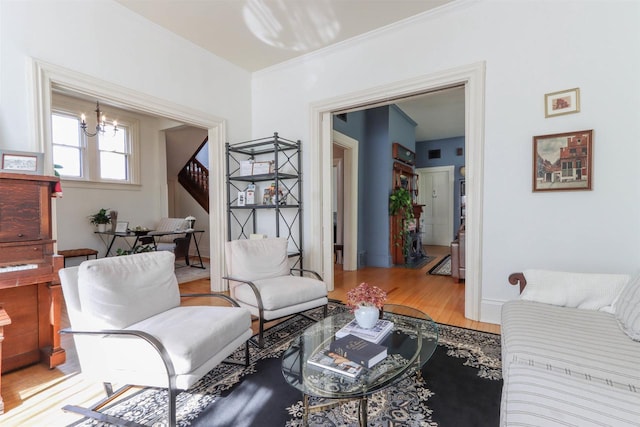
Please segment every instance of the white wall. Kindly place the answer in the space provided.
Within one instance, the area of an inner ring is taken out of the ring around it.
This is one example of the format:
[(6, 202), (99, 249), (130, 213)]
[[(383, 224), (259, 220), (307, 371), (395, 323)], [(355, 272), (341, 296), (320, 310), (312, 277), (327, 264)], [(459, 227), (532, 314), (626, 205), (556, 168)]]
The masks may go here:
[[(253, 79), (252, 101), (254, 138), (278, 130), (283, 137), (303, 139), (304, 171), (311, 170), (310, 141), (315, 137), (310, 128), (310, 104), (400, 81), (406, 80), (481, 61), (486, 61), (483, 241), (482, 246), (482, 293), (483, 305), (482, 320), (497, 322), (499, 303), (517, 296), (517, 290), (506, 282), (509, 273), (527, 268), (540, 268), (608, 272), (632, 272), (640, 266), (640, 177), (636, 172), (640, 151), (640, 122), (637, 116), (640, 103), (640, 81), (637, 76), (640, 65), (640, 2), (603, 1), (519, 2), (495, 1), (460, 2), (394, 29), (255, 73)], [(532, 136), (594, 128), (593, 191), (542, 193), (532, 193)], [(579, 86), (581, 93), (581, 113), (544, 119), (544, 94)], [(306, 179), (305, 184), (305, 213), (318, 207), (319, 185)], [(306, 245), (314, 244), (306, 221)]]
[[(38, 140), (34, 131), (35, 112), (30, 58), (35, 58), (122, 87), (192, 109), (226, 119), (226, 136), (234, 141), (250, 138), (250, 74), (245, 71), (162, 29), (111, 0), (97, 0), (84, 2), (33, 0), (29, 1), (0, 1), (0, 148), (27, 151), (43, 151), (45, 141)], [(59, 203), (61, 209), (73, 199), (75, 211), (81, 216), (97, 207), (119, 208), (121, 218), (127, 216), (132, 223), (143, 223), (145, 218), (159, 218), (167, 209), (166, 178), (164, 172), (164, 143), (155, 135), (144, 142), (143, 164), (150, 165), (143, 176), (144, 197), (139, 197), (140, 192), (98, 192), (65, 188), (65, 197)], [(94, 236), (88, 235), (85, 222), (76, 228), (72, 239), (58, 235), (61, 242), (79, 247), (86, 245), (95, 247)], [(163, 162), (163, 167), (150, 167)]]

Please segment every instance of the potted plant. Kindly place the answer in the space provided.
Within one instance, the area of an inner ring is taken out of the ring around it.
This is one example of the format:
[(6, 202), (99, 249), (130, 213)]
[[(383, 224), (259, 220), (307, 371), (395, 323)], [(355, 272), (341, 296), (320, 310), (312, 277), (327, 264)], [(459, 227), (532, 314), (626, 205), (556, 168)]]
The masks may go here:
[(102, 232), (106, 231), (106, 225), (110, 223), (110, 217), (108, 213), (107, 214), (107, 209), (102, 208), (96, 213), (89, 216), (90, 223), (98, 226), (98, 232)]
[(389, 211), (391, 216), (399, 215), (400, 226), (398, 228), (400, 231), (394, 238), (396, 245), (403, 245), (403, 254), (406, 262), (408, 257), (411, 245), (409, 238), (409, 222), (414, 218), (413, 209), (413, 199), (411, 193), (406, 189), (402, 187), (397, 187), (391, 194), (389, 198)]
[(354, 314), (357, 322), (359, 326), (365, 329), (369, 329), (376, 325), (379, 315), (379, 310), (383, 308), (387, 295), (385, 291), (376, 286), (364, 282), (347, 292), (347, 305)]

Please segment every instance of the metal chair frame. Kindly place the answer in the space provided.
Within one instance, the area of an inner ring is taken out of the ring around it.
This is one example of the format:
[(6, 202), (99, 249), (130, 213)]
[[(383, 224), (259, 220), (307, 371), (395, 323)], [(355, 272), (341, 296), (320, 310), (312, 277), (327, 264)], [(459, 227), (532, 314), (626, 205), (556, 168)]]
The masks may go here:
[[(134, 336), (147, 341), (161, 357), (167, 373), (168, 381), (168, 425), (172, 427), (176, 426), (176, 398), (181, 390), (176, 387), (176, 377), (174, 365), (164, 345), (152, 335), (146, 332), (138, 330), (110, 330), (82, 331), (66, 328), (58, 331), (62, 334), (93, 335), (107, 335), (119, 337)], [(107, 397), (89, 408), (85, 408), (73, 405), (66, 405), (62, 409), (66, 411), (77, 413), (86, 417), (113, 424), (131, 427), (144, 427), (143, 425), (99, 412), (99, 410), (109, 403), (115, 400), (136, 385), (125, 385), (114, 391), (111, 383), (105, 381), (104, 386)], [(188, 297), (204, 297), (209, 296), (222, 298), (237, 308), (241, 306), (227, 295), (214, 293), (199, 293), (197, 294), (186, 294), (180, 295), (181, 298)], [(230, 359), (225, 359), (223, 363), (230, 363), (249, 366), (249, 339), (245, 343), (245, 351), (244, 362)]]

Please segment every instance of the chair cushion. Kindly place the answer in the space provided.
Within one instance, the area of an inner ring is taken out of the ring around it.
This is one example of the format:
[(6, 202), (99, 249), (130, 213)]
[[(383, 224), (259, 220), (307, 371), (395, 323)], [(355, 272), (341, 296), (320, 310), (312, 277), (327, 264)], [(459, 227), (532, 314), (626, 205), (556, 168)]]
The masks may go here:
[(257, 279), (266, 279), (281, 276), (288, 276), (290, 270), (287, 251), (288, 240), (284, 238), (269, 238), (265, 239), (243, 240), (237, 240), (226, 242), (226, 251), (227, 271), (230, 276), (250, 281)]
[(86, 261), (81, 264), (78, 273), (78, 291), (81, 309), (90, 318), (93, 324), (84, 326), (104, 329), (113, 328), (120, 329), (180, 305), (179, 289), (174, 272), (174, 255), (170, 252), (150, 252), (144, 253)]
[(638, 274), (625, 286), (616, 303), (615, 308), (615, 317), (621, 329), (633, 340), (640, 341), (640, 274)]
[(188, 227), (188, 223), (185, 219), (181, 218), (162, 218), (156, 226), (154, 231), (161, 231), (165, 232), (172, 231), (178, 231), (178, 232), (186, 230)]
[(560, 375), (566, 375), (586, 378), (590, 381), (599, 383), (611, 388), (640, 391), (640, 343), (632, 340), (618, 328), (614, 315), (601, 311), (562, 307), (523, 300), (511, 300), (502, 305), (502, 361), (505, 378), (508, 374), (507, 367), (515, 363), (548, 370)]
[[(176, 374), (186, 374), (196, 369), (238, 337), (247, 331), (251, 326), (250, 313), (245, 308), (218, 306), (181, 306), (169, 310), (131, 325), (127, 329), (144, 331), (156, 337), (165, 347), (174, 365)], [(131, 359), (137, 358), (130, 348), (130, 340), (120, 340), (127, 349), (127, 357)], [(140, 352), (140, 357), (149, 350), (149, 346), (139, 346)]]
[(526, 278), (527, 284), (520, 299), (568, 307), (613, 312), (613, 304), (616, 298), (629, 279), (629, 275), (621, 274), (607, 274), (579, 273), (539, 270), (527, 270), (523, 272)]
[(188, 229), (188, 223), (185, 219), (181, 218), (162, 218), (159, 222), (155, 227), (155, 230), (150, 233), (151, 236), (156, 232), (168, 232), (175, 231), (177, 234), (165, 235), (156, 237), (156, 242), (160, 242), (172, 244), (174, 239), (183, 233), (184, 233), (184, 230)]
[[(324, 282), (312, 278), (287, 275), (285, 276), (253, 281), (260, 292), (264, 309), (269, 311), (291, 306), (327, 296), (327, 289)], [(253, 306), (257, 305), (256, 296), (248, 284), (243, 284), (235, 287), (235, 298), (240, 301)]]

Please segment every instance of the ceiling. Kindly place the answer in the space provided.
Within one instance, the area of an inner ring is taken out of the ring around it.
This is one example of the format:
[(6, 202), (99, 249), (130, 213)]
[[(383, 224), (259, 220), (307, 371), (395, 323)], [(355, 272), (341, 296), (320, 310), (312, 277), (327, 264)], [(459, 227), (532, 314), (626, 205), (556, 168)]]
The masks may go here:
[[(194, 0), (115, 0), (120, 4), (156, 24), (234, 64), (251, 72), (266, 68), (323, 48), (394, 24), (443, 5), (455, 0)], [(417, 123), (416, 137), (417, 141), (444, 138), (464, 135), (464, 88), (459, 88), (411, 98), (396, 104)]]

